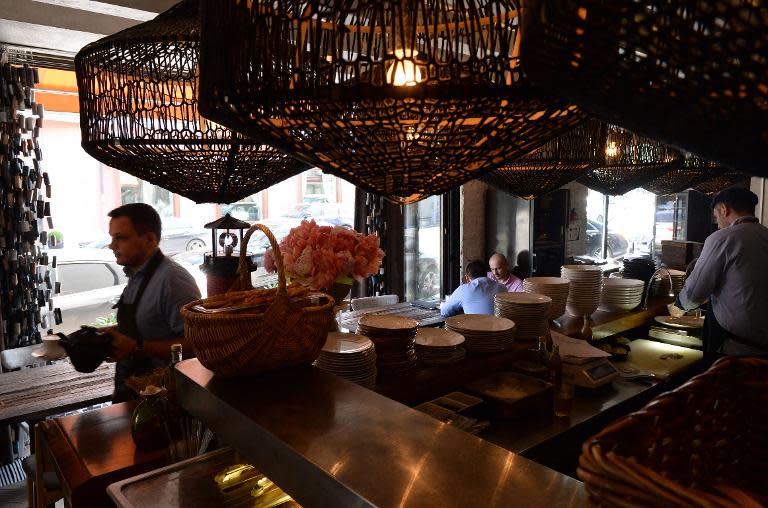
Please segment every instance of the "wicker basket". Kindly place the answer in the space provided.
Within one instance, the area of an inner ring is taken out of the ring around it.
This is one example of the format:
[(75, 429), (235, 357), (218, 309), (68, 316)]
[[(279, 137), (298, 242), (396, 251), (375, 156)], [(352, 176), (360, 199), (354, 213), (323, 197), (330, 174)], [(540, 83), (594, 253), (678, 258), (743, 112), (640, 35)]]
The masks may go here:
[(675, 390), (659, 396), (641, 410), (616, 421), (584, 444), (579, 462), (578, 475), (584, 482), (593, 505), (614, 507), (645, 507), (649, 506), (690, 507), (763, 506), (768, 500), (768, 483), (765, 476), (768, 471), (768, 359), (736, 357), (727, 357), (719, 360), (708, 371), (695, 377)]
[(197, 357), (203, 365), (218, 375), (229, 377), (250, 375), (313, 362), (318, 357), (333, 318), (333, 299), (321, 292), (318, 305), (302, 306), (288, 297), (282, 256), (275, 238), (268, 228), (257, 223), (247, 231), (241, 246), (238, 282), (233, 286), (233, 290), (252, 289), (246, 255), (247, 244), (251, 236), (258, 229), (266, 234), (274, 251), (278, 275), (278, 285), (274, 299), (265, 311), (206, 314), (191, 309), (205, 300), (198, 300), (185, 305), (181, 312), (185, 322), (185, 335), (193, 345)]

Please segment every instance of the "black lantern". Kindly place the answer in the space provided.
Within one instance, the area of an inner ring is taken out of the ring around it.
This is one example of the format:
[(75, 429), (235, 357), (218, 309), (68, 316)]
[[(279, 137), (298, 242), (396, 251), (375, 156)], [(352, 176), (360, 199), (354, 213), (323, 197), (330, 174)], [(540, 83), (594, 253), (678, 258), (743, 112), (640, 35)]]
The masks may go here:
[(709, 0), (655, 0), (633, 1), (601, 0), (530, 0), (526, 5), (522, 27), (525, 34), (521, 50), (526, 59), (526, 71), (533, 82), (559, 96), (568, 98), (599, 117), (643, 135), (689, 151), (707, 159), (760, 176), (768, 176), (768, 15), (765, 2), (750, 0), (713, 1)]
[(513, 0), (472, 0), (464, 3), (404, 1), (362, 2), (332, 2), (283, 0), (242, 2), (207, 0), (204, 4), (201, 58), (200, 109), (208, 118), (270, 144), (328, 172), (349, 180), (359, 187), (401, 203), (444, 192), (528, 152), (582, 121), (585, 115), (567, 100), (554, 100), (531, 89), (520, 65), (518, 3)]
[(75, 60), (79, 93), (82, 146), (93, 157), (106, 164), (198, 202), (231, 203), (305, 170), (307, 166), (262, 143), (244, 137), (201, 117), (197, 108), (198, 94), (199, 0), (187, 0), (151, 20), (90, 44), (78, 53)]
[[(211, 229), (211, 236), (212, 252), (205, 253), (204, 260), (201, 270), (207, 275), (207, 295), (211, 296), (223, 293), (230, 289), (238, 277), (237, 272), (239, 264), (239, 251), (234, 250), (243, 242), (243, 231), (249, 229), (251, 225), (247, 222), (232, 217), (228, 214), (205, 225), (205, 229)], [(252, 256), (249, 256), (248, 261), (251, 272), (257, 268)]]

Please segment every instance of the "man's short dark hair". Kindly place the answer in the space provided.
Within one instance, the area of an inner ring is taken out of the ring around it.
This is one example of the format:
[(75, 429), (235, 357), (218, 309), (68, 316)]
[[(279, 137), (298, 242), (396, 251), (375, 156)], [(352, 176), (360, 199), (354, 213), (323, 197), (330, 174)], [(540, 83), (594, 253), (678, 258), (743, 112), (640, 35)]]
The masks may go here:
[(487, 265), (482, 261), (478, 260), (474, 260), (467, 264), (466, 270), (466, 274), (472, 279), (486, 276), (488, 270)]
[(750, 213), (754, 214), (755, 208), (758, 202), (758, 196), (748, 189), (741, 187), (732, 187), (720, 191), (713, 197), (711, 205), (714, 210), (715, 204), (722, 203), (726, 204), (739, 213)]
[(151, 232), (156, 234), (159, 242), (161, 235), (161, 220), (159, 215), (153, 207), (144, 203), (131, 203), (116, 208), (109, 212), (108, 216), (112, 218), (126, 217), (130, 219), (135, 230), (141, 235)]

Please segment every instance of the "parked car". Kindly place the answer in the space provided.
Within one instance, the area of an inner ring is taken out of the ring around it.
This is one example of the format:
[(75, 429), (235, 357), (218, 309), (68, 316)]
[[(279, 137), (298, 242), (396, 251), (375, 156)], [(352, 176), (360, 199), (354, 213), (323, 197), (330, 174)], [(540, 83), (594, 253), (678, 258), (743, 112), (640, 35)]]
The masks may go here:
[(63, 323), (52, 327), (56, 332), (70, 333), (76, 331), (82, 325), (108, 324), (114, 320), (115, 311), (113, 307), (118, 301), (127, 282), (127, 278), (122, 267), (117, 264), (111, 251), (103, 249), (84, 248), (82, 249), (63, 249), (56, 251), (57, 262), (56, 275), (61, 288), (59, 295), (53, 295), (54, 305), (61, 309)]
[(312, 202), (310, 203), (302, 203), (296, 204), (292, 210), (282, 216), (288, 218), (301, 220), (306, 219), (315, 219), (316, 222), (325, 222), (335, 226), (341, 226), (350, 228), (354, 228), (354, 212), (350, 206), (340, 203), (326, 203)]
[(608, 234), (608, 251), (606, 256), (604, 256), (602, 250), (603, 224), (588, 218), (586, 231), (587, 239), (587, 255), (593, 257), (603, 259), (620, 257), (627, 253), (628, 249), (628, 241), (623, 235), (609, 231)]
[[(160, 247), (164, 254), (169, 255), (173, 255), (179, 252), (190, 251), (203, 251), (209, 249), (210, 237), (211, 232), (203, 227), (194, 225), (188, 220), (176, 217), (166, 217), (162, 219), (162, 229)], [(108, 233), (104, 233), (101, 237), (95, 240), (81, 244), (81, 246), (86, 248), (107, 249), (112, 240)]]
[(260, 206), (255, 203), (240, 202), (222, 206), (222, 214), (226, 214), (228, 213), (233, 217), (245, 221), (254, 222), (260, 220), (262, 216)]
[[(68, 334), (77, 330), (82, 325), (107, 326), (116, 323), (116, 311), (113, 307), (119, 299), (128, 280), (121, 266), (116, 263), (113, 253), (106, 249), (83, 248), (58, 250), (50, 255), (57, 256), (56, 281), (60, 283), (61, 289), (59, 295), (53, 295), (54, 305), (62, 310), (62, 324), (53, 326), (54, 331)], [(188, 270), (195, 280), (203, 296), (206, 294), (206, 280), (199, 268), (203, 256), (202, 252), (189, 251), (172, 257)]]

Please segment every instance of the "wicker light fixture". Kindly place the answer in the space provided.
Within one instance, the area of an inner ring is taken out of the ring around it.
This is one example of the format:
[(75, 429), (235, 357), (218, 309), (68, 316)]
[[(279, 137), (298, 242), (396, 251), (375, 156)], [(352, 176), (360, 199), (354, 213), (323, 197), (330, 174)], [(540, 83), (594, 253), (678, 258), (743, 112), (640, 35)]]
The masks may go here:
[(282, 0), (243, 2), (204, 0), (200, 109), (208, 118), (276, 146), (309, 163), (344, 178), (367, 191), (382, 194), (397, 202), (409, 202), (445, 191), (532, 150), (584, 120), (584, 114), (566, 100), (553, 100), (531, 88), (520, 68), (517, 0), (473, 0), (462, 2), (381, 1), (335, 2)]
[(687, 150), (707, 159), (757, 175), (768, 176), (768, 10), (764, 2), (749, 0), (712, 1), (708, 0), (658, 0), (636, 1), (597, 0), (560, 1), (556, 0), (531, 0), (526, 6), (522, 28), (526, 34), (521, 50), (526, 56), (526, 70), (532, 81), (560, 96), (570, 98), (589, 111), (606, 120), (641, 134)]
[(308, 166), (262, 143), (249, 139), (200, 117), (198, 108), (199, 0), (189, 0), (181, 3), (152, 20), (92, 43), (78, 53), (75, 60), (80, 102), (80, 116), (83, 148), (97, 160), (198, 202), (234, 202), (304, 170)]
[(658, 195), (675, 194), (694, 187), (698, 184), (712, 178), (716, 177), (727, 170), (716, 163), (702, 159), (686, 152), (684, 160), (673, 169), (657, 178), (644, 186), (645, 189)]
[(739, 184), (749, 183), (750, 176), (742, 172), (733, 170), (724, 170), (716, 176), (709, 178), (693, 187), (695, 191), (698, 191), (708, 195), (711, 195), (724, 189)]
[(593, 119), (560, 136), (528, 154), (487, 173), (482, 180), (498, 189), (528, 200), (545, 195), (578, 178), (605, 161), (605, 149), (607, 125), (602, 122)]
[(578, 181), (592, 189), (607, 195), (620, 195), (642, 186), (654, 180), (672, 169), (683, 160), (683, 154), (676, 150), (661, 143), (637, 135), (624, 129), (615, 126), (609, 125), (607, 130), (604, 155), (604, 161)]

